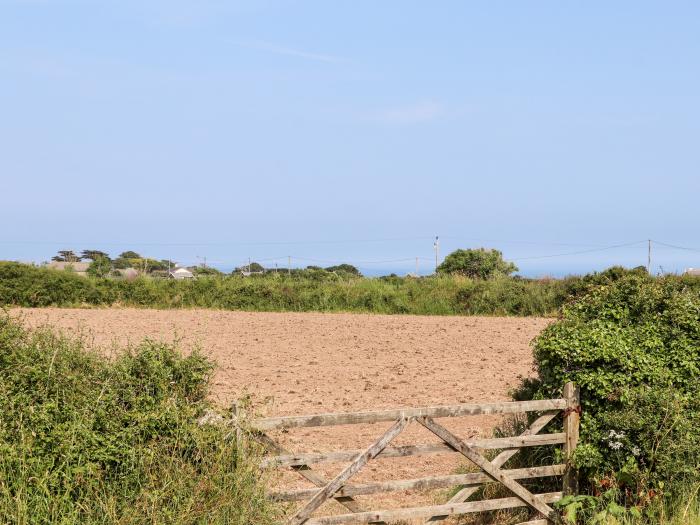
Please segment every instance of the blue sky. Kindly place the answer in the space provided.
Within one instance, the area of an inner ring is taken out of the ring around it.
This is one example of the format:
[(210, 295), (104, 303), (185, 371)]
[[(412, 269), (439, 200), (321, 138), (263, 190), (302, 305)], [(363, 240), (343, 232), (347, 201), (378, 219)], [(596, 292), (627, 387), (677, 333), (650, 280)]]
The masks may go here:
[[(613, 263), (646, 264), (646, 238), (700, 250), (698, 199), (700, 192), (700, 5), (696, 2), (490, 2), (112, 1), (0, 1), (0, 259), (47, 260), (58, 248), (101, 248), (112, 253), (131, 247), (148, 255), (194, 263), (204, 256), (215, 265), (230, 267), (248, 259), (297, 258), (296, 264), (314, 264), (306, 259), (359, 261), (365, 270), (411, 270), (418, 255), (423, 273), (430, 270), (434, 235), (440, 235), (443, 255), (458, 247), (498, 247), (528, 275), (561, 274), (603, 268)], [(654, 245), (653, 267), (672, 271), (700, 265), (700, 252)], [(559, 257), (543, 257), (635, 242), (632, 246)]]

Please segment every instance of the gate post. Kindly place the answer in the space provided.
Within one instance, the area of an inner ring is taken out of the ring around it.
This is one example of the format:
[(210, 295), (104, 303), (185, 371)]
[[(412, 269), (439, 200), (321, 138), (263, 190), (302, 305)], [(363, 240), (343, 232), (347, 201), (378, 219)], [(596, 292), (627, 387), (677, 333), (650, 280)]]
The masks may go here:
[(581, 409), (580, 404), (580, 390), (573, 382), (569, 382), (564, 385), (563, 396), (567, 402), (567, 407), (564, 413), (564, 432), (566, 435), (566, 440), (564, 446), (564, 454), (566, 462), (566, 470), (563, 482), (563, 490), (564, 494), (578, 494), (578, 477), (571, 463), (573, 453), (578, 443), (579, 435), (579, 426)]
[(246, 414), (246, 406), (243, 399), (237, 398), (232, 405), (232, 414), (234, 419), (236, 436), (237, 450), (240, 454), (243, 450), (244, 432), (242, 427)]

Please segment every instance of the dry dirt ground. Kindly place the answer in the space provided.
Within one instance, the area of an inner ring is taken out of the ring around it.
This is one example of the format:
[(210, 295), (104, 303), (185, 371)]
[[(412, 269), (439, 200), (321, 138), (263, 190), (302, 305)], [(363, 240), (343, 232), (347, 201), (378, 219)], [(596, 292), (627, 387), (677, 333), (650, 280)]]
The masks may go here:
[[(291, 415), (506, 400), (510, 389), (518, 384), (520, 377), (532, 374), (531, 340), (552, 320), (543, 318), (451, 317), (352, 314), (288, 313), (258, 313), (202, 310), (82, 309), (15, 309), (28, 326), (50, 324), (69, 334), (81, 334), (90, 344), (104, 348), (138, 342), (146, 337), (169, 341), (178, 340), (184, 350), (198, 346), (218, 364), (211, 397), (219, 405), (228, 406), (244, 393), (252, 395), (259, 416)], [(364, 448), (391, 425), (385, 424), (294, 430), (273, 436), (297, 453)], [(451, 473), (463, 462), (454, 455), (382, 459), (369, 464), (355, 479), (359, 481), (408, 478)], [(462, 437), (489, 435), (497, 419), (482, 416), (442, 421)], [(435, 442), (425, 429), (410, 427), (393, 442), (398, 445)], [(371, 499), (373, 505), (394, 506), (407, 503), (393, 495)], [(413, 502), (443, 502), (445, 493), (414, 495)], [(308, 487), (308, 483), (284, 476), (276, 483), (285, 487)], [(344, 465), (321, 465), (313, 468), (328, 476), (338, 472)]]

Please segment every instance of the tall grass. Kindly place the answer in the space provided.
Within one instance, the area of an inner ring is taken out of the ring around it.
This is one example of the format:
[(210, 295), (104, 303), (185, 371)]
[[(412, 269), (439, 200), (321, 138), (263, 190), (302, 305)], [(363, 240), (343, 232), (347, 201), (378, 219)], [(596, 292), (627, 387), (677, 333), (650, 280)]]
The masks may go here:
[(578, 523), (596, 525), (700, 525), (700, 503), (698, 499), (700, 485), (694, 484), (685, 484), (679, 487), (675, 487), (675, 493), (658, 496), (646, 506), (624, 507), (611, 503), (609, 498), (601, 497), (594, 503), (579, 503), (579, 508), (574, 512), (562, 509), (564, 522), (574, 525)]
[(656, 514), (646, 518), (627, 518), (622, 522), (627, 525), (657, 524), (662, 525), (700, 525), (700, 485), (689, 486), (677, 497), (672, 500), (664, 502), (657, 510)]
[(196, 422), (209, 408), (206, 396), (212, 365), (200, 355), (180, 356), (173, 347), (150, 342), (124, 352), (111, 361), (87, 351), (80, 341), (63, 338), (46, 329), (28, 332), (6, 315), (0, 315), (0, 522), (17, 524), (74, 523), (95, 524), (198, 523), (264, 525), (273, 522), (275, 511), (266, 500), (254, 456), (244, 452), (229, 428)]

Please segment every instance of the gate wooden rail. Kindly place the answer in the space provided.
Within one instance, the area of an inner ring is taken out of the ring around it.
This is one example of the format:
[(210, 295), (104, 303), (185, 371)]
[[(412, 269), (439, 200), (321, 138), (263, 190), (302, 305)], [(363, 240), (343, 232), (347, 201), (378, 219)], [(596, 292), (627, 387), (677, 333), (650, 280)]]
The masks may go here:
[[(566, 464), (514, 469), (502, 469), (506, 462), (524, 447), (563, 444), (565, 458), (569, 459), (577, 443), (580, 408), (578, 390), (571, 382), (564, 386), (563, 398), (531, 401), (471, 404), (363, 412), (265, 418), (252, 421), (253, 435), (277, 455), (264, 459), (264, 466), (288, 467), (313, 484), (314, 488), (277, 492), (270, 496), (279, 501), (307, 501), (286, 523), (290, 525), (335, 525), (369, 523), (382, 523), (419, 518), (427, 522), (441, 521), (452, 515), (529, 506), (541, 515), (527, 525), (545, 525), (553, 522), (553, 509), (548, 505), (559, 500), (563, 494), (576, 492), (575, 477)], [(269, 430), (385, 422), (394, 421), (393, 425), (365, 449), (317, 453), (294, 454), (286, 450), (264, 433)], [(347, 484), (369, 461), (384, 458), (438, 454), (459, 452), (480, 468), (480, 472), (358, 484)], [(519, 436), (483, 439), (463, 440), (435, 420), (441, 418), (510, 413), (542, 412), (540, 416)], [(355, 496), (395, 491), (457, 487), (461, 488), (446, 504), (386, 510), (366, 510), (355, 500)], [(389, 447), (391, 443), (413, 420), (441, 439), (442, 443)], [(517, 481), (551, 476), (563, 476), (563, 491), (535, 495)], [(497, 481), (512, 492), (512, 497), (466, 502), (483, 484)], [(342, 461), (350, 462), (335, 478), (328, 480), (312, 470), (310, 464)], [(317, 517), (311, 516), (322, 504), (332, 498), (349, 510), (348, 514)], [(542, 429), (561, 412), (564, 418), (564, 433), (538, 434)], [(482, 450), (504, 449), (490, 462), (482, 454)]]

